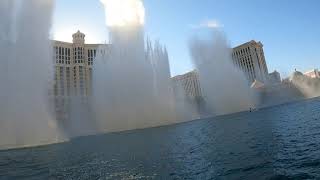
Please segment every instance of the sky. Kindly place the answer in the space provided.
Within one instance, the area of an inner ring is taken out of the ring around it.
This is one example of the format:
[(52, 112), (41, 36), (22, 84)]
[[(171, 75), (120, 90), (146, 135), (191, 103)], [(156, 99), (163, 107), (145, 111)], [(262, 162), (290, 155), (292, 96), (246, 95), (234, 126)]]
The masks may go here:
[[(193, 69), (192, 63), (189, 52), (188, 43), (191, 38), (196, 35), (205, 36), (209, 35), (213, 27), (217, 27), (226, 33), (230, 46), (234, 47), (251, 40), (261, 41), (264, 45), (264, 50), (269, 72), (276, 70), (281, 73), (282, 77), (287, 77), (296, 69), (303, 72), (315, 68), (320, 68), (320, 0), (279, 0), (275, 1), (267, 0), (144, 0), (144, 4), (146, 12), (145, 27), (145, 34), (154, 40), (158, 40), (167, 47), (169, 55), (171, 72), (172, 76), (185, 73)], [(72, 41), (71, 35), (78, 30), (86, 33), (86, 43), (108, 43), (108, 32), (106, 24), (104, 9), (99, 0), (56, 0), (51, 38), (64, 41)]]

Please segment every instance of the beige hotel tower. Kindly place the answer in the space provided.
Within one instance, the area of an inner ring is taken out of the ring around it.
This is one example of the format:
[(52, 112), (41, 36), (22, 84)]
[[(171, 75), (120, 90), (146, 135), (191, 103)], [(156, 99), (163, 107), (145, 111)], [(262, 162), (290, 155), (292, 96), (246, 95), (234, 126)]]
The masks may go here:
[(86, 101), (86, 99), (91, 93), (92, 70), (93, 62), (98, 50), (98, 47), (102, 44), (85, 44), (85, 35), (79, 31), (72, 35), (73, 39), (73, 43), (57, 41), (53, 40), (53, 59), (55, 67), (55, 78), (53, 91), (55, 102), (55, 108), (56, 114), (58, 119), (67, 114), (66, 111), (68, 111), (71, 96), (78, 97), (84, 101)]
[(268, 83), (268, 70), (265, 58), (263, 49), (263, 45), (261, 42), (257, 42), (253, 40), (233, 48), (232, 55), (233, 62), (235, 66), (242, 70), (246, 76), (249, 82), (250, 83), (255, 82), (253, 81), (257, 80), (264, 83)]

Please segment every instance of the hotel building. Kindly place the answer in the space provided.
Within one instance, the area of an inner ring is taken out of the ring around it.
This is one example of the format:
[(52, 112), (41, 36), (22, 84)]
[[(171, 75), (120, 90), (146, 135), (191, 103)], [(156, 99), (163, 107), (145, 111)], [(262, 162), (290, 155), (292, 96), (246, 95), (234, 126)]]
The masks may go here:
[(79, 31), (72, 35), (73, 39), (73, 43), (52, 40), (53, 51), (53, 59), (55, 68), (54, 83), (53, 91), (55, 108), (56, 114), (58, 119), (63, 119), (65, 118), (60, 116), (66, 116), (69, 109), (70, 100), (69, 102), (71, 96), (76, 97), (80, 97), (84, 102), (91, 93), (92, 69), (93, 63), (95, 58), (97, 54), (98, 48), (101, 44), (85, 44), (85, 36), (86, 35)]
[(184, 90), (186, 96), (192, 99), (194, 99), (198, 97), (202, 97), (202, 95), (200, 83), (198, 75), (198, 74), (195, 70), (185, 74), (176, 76), (172, 78), (174, 86), (174, 90), (177, 91), (179, 91), (180, 87), (183, 91)]
[(263, 45), (261, 42), (257, 42), (253, 40), (252, 41), (245, 43), (234, 48), (233, 47), (232, 57), (234, 65), (242, 70), (251, 84), (253, 81), (257, 80), (261, 82), (266, 83), (268, 82), (268, 69), (266, 63), (263, 49)]

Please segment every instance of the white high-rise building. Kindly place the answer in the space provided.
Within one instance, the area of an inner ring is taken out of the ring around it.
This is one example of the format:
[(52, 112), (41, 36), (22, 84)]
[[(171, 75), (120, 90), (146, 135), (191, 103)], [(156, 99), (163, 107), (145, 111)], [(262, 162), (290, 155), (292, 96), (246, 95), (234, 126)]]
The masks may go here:
[(257, 80), (261, 82), (266, 83), (268, 82), (268, 69), (267, 67), (263, 49), (263, 45), (261, 42), (257, 42), (253, 40), (233, 48), (232, 57), (234, 65), (242, 70), (251, 84), (253, 81)]
[(85, 44), (85, 34), (79, 31), (72, 35), (73, 39), (72, 43), (53, 40), (52, 42), (53, 50), (53, 59), (55, 67), (53, 94), (55, 101), (55, 108), (56, 114), (58, 119), (65, 119), (60, 116), (65, 116), (67, 111), (69, 110), (70, 97), (79, 97), (85, 100), (91, 93), (92, 68), (96, 54), (98, 53), (98, 47), (103, 44)]
[(73, 39), (73, 43), (64, 42), (52, 40), (54, 49), (53, 54), (53, 58), (55, 66), (55, 77), (54, 96), (68, 96), (72, 95), (77, 96), (87, 96), (91, 93), (91, 89), (92, 67), (94, 59), (97, 53), (98, 47), (102, 44), (85, 44), (85, 35), (79, 31), (72, 35)]

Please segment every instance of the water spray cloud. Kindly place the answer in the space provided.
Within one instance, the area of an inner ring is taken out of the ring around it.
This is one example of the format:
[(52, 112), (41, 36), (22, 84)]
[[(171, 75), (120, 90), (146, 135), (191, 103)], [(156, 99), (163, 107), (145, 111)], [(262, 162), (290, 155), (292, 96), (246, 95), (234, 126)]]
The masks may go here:
[(247, 84), (249, 84), (243, 73), (232, 64), (231, 51), (225, 36), (222, 31), (213, 30), (211, 39), (206, 40), (202, 40), (195, 36), (190, 42), (190, 51), (194, 64), (199, 75), (201, 87), (204, 99), (211, 113), (215, 115), (221, 115), (233, 113), (247, 110), (254, 106), (255, 102), (253, 93)]
[(0, 149), (24, 146), (28, 146), (52, 143), (62, 140), (53, 114), (52, 105), (52, 101), (49, 102), (48, 91), (53, 80), (53, 69), (51, 49), (49, 38), (49, 33), (51, 25), (51, 19), (54, 7), (54, 0), (31, 0), (27, 1), (7, 0), (1, 0), (0, 5), (0, 43), (0, 85), (1, 83), (0, 92)]
[(117, 26), (136, 25), (142, 25), (144, 24), (145, 12), (144, 6), (142, 0), (100, 0), (103, 5), (104, 5), (106, 14), (106, 22), (108, 26)]

